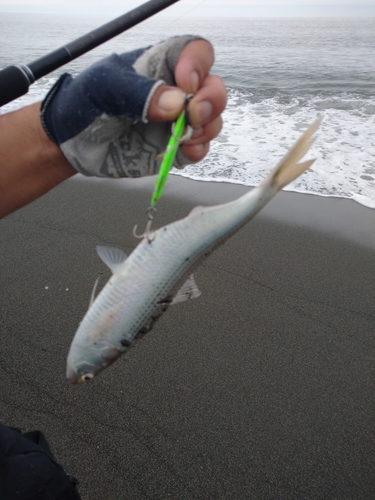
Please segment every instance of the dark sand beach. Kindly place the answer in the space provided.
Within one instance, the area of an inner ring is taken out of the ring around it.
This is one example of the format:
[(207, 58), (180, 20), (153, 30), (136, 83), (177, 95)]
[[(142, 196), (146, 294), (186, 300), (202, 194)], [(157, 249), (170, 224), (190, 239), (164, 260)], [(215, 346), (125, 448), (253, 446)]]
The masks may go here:
[[(168, 499), (375, 499), (375, 212), (351, 201), (281, 192), (258, 216), (215, 253), (196, 271), (196, 280), (203, 293), (199, 299), (169, 309), (152, 330), (136, 347), (89, 384), (72, 387), (64, 379), (67, 350), (86, 309), (95, 279), (100, 274), (102, 286), (110, 274), (94, 251), (97, 244), (117, 245), (129, 253), (137, 243), (131, 232), (136, 222), (143, 228), (153, 180), (117, 182), (72, 179), (36, 202), (0, 221), (1, 288), (0, 345), (1, 422), (27, 430), (40, 429), (45, 433), (58, 460), (79, 479), (83, 500)], [(195, 204), (214, 204), (236, 198), (247, 189), (241, 186), (196, 182), (172, 176), (159, 206), (156, 226), (183, 217)]]

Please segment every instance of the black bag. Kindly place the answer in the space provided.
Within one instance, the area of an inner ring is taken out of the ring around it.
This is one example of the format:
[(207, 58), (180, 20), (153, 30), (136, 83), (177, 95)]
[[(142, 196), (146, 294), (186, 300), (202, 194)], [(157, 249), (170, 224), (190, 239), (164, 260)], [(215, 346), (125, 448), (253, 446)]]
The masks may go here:
[(43, 434), (39, 431), (34, 431), (23, 434), (17, 429), (6, 426), (0, 423), (0, 500), (82, 500), (76, 489), (77, 480), (65, 471), (56, 461)]

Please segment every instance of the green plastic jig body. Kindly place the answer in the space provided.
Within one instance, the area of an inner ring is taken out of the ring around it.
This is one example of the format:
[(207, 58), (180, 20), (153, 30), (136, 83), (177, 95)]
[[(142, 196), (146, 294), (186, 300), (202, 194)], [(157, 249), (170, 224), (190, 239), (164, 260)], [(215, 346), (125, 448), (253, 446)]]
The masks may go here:
[(184, 110), (179, 116), (175, 122), (173, 131), (168, 143), (166, 151), (164, 155), (162, 163), (160, 167), (159, 174), (155, 186), (151, 201), (151, 207), (154, 207), (158, 199), (160, 198), (165, 184), (170, 170), (172, 166), (179, 146), (183, 139), (182, 137), (184, 130), (186, 122), (186, 110)]

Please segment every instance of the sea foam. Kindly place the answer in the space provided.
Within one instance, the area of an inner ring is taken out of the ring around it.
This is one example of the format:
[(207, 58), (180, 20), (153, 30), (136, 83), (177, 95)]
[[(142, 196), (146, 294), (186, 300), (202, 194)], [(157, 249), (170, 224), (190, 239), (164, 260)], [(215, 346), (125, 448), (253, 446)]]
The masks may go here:
[(319, 116), (323, 115), (324, 119), (317, 134), (317, 139), (307, 157), (316, 158), (316, 162), (308, 171), (286, 188), (287, 190), (318, 195), (350, 198), (368, 207), (375, 208), (375, 141), (374, 132), (375, 118), (374, 113), (375, 99), (362, 99), (353, 95), (343, 95), (333, 98), (315, 96), (309, 99), (296, 97), (287, 102), (282, 98), (275, 97), (252, 103), (248, 95), (234, 89), (229, 95), (228, 105), (224, 115), (224, 127), (217, 139), (212, 142), (210, 153), (204, 160), (181, 171), (173, 170), (175, 174), (205, 181), (230, 182), (253, 186), (257, 185), (268, 173), (309, 125)]

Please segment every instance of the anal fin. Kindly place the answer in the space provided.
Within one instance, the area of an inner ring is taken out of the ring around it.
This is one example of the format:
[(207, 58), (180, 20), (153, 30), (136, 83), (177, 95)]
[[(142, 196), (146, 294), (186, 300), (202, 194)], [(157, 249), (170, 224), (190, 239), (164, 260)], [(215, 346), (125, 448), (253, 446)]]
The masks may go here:
[(198, 298), (202, 293), (197, 286), (193, 274), (192, 274), (179, 290), (174, 298), (171, 303), (172, 305), (184, 302), (190, 299)]

